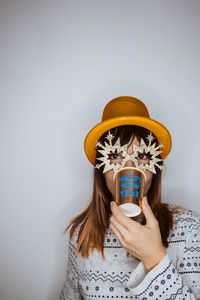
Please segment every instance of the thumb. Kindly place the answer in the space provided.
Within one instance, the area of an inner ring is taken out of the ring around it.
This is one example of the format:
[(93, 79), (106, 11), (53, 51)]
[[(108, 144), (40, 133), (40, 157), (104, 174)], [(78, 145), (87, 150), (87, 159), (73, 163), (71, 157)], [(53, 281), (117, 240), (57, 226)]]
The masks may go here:
[(149, 204), (146, 196), (144, 196), (142, 200), (142, 210), (145, 216), (147, 225), (151, 225), (150, 226), (154, 224), (155, 223), (155, 219), (156, 219)]

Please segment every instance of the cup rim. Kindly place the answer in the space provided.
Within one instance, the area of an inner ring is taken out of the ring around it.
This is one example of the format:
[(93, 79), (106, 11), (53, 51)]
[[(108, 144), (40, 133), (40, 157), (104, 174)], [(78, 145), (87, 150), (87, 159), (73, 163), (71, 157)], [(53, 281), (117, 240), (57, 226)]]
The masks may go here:
[(144, 175), (145, 181), (146, 183), (146, 175), (141, 169), (134, 167), (124, 167), (120, 169), (115, 172), (114, 173), (114, 179), (115, 181), (115, 177), (118, 172), (125, 169), (134, 169), (139, 171)]
[(130, 212), (127, 214), (126, 214), (122, 211), (126, 216), (130, 217), (134, 217), (139, 215), (142, 211), (141, 207), (139, 205), (132, 203), (125, 203), (121, 204), (117, 207), (120, 207), (118, 208), (123, 207), (121, 208), (126, 207), (127, 204), (133, 204), (139, 207), (140, 211), (137, 215), (134, 214)]

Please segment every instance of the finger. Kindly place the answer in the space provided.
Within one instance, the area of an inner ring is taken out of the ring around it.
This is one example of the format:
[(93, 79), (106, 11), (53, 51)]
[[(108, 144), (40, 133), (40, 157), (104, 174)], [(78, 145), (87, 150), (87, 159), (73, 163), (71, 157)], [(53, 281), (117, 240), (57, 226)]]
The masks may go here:
[(117, 229), (112, 223), (110, 223), (110, 227), (113, 232), (117, 238), (119, 242), (122, 247), (124, 246), (124, 242), (123, 238), (121, 234)]
[(152, 226), (154, 226), (157, 221), (157, 219), (155, 217), (154, 213), (153, 213), (151, 208), (149, 204), (148, 203), (147, 197), (145, 197), (147, 196), (143, 197), (142, 202), (142, 210), (144, 214), (146, 219), (147, 225)]
[(126, 229), (130, 229), (130, 225), (132, 229), (135, 225), (135, 228), (139, 228), (139, 226), (141, 226), (139, 223), (131, 219), (123, 214), (117, 205), (113, 200), (111, 203), (111, 210), (114, 216), (120, 224), (124, 226)]
[(133, 256), (137, 257), (137, 255), (133, 248), (128, 245), (124, 239), (121, 234), (117, 229), (113, 223), (110, 223), (110, 227), (113, 232), (117, 238), (121, 246), (127, 250), (128, 252), (130, 251)]
[(120, 223), (118, 221), (114, 216), (113, 214), (110, 218), (110, 224), (114, 225), (114, 226), (118, 232), (119, 232), (123, 239), (124, 241), (129, 234), (129, 231)]

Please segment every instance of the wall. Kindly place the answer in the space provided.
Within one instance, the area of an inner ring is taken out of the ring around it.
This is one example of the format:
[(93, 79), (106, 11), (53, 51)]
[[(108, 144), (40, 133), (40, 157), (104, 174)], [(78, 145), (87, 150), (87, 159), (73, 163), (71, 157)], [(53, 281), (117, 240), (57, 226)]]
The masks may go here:
[(1, 62), (1, 96), (0, 100), (1, 160), (0, 219), (1, 233), (0, 258), (1, 262), (0, 295), (1, 300), (53, 300), (57, 299), (65, 277), (66, 267), (68, 234), (63, 237), (62, 233), (69, 220), (84, 209), (90, 200), (92, 183), (92, 167), (84, 153), (83, 142), (88, 131), (101, 120), (101, 114), (106, 103), (111, 99), (120, 95), (129, 95), (137, 97), (146, 104), (152, 117), (165, 125), (171, 133), (173, 145), (172, 150), (166, 161), (166, 169), (163, 179), (163, 201), (183, 205), (200, 213), (199, 196), (199, 151), (200, 147), (199, 134), (199, 105), (200, 35), (200, 2), (192, 0), (156, 1), (113, 1), (75, 1), (17, 1), (5, 0), (0, 2)]

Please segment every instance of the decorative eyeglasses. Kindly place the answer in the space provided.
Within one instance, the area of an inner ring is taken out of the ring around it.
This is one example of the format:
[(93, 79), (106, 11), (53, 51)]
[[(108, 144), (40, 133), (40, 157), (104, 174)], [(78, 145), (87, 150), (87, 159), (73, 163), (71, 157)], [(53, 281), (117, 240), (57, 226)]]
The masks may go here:
[(144, 172), (148, 170), (156, 174), (155, 165), (161, 170), (165, 168), (157, 163), (164, 160), (157, 157), (163, 151), (159, 150), (162, 147), (164, 147), (163, 144), (159, 144), (156, 148), (156, 143), (152, 144), (152, 142), (155, 138), (153, 137), (152, 132), (146, 137), (148, 143), (147, 145), (141, 137), (139, 146), (133, 144), (133, 153), (128, 155), (128, 144), (122, 145), (119, 137), (113, 146), (111, 141), (115, 138), (109, 131), (107, 137), (105, 138), (110, 142), (108, 143), (105, 141), (103, 146), (99, 141), (96, 145), (102, 149), (98, 149), (98, 152), (104, 156), (97, 158), (101, 163), (95, 165), (95, 168), (99, 168), (104, 165), (103, 173), (104, 173), (112, 169), (116, 172), (125, 166), (125, 165), (129, 160), (133, 161), (135, 167), (143, 171)]

